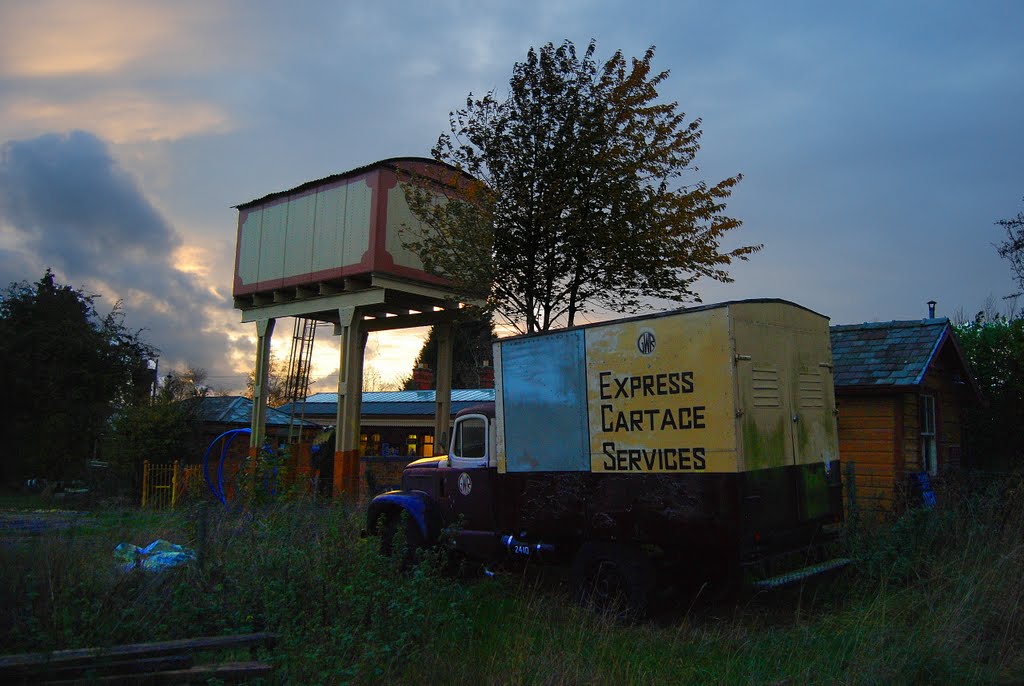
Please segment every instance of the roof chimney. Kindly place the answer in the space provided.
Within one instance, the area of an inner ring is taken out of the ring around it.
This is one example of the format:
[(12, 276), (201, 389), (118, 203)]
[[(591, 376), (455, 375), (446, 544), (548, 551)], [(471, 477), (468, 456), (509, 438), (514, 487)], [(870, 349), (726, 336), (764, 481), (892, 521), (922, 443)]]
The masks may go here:
[(935, 318), (936, 301), (932, 300), (927, 302), (929, 315), (928, 315), (930, 319)]
[(490, 366), (490, 362), (487, 360), (483, 360), (479, 375), (481, 388), (494, 388), (494, 369)]
[(417, 390), (429, 390), (433, 387), (434, 379), (434, 374), (425, 364), (421, 363), (413, 370), (413, 384)]

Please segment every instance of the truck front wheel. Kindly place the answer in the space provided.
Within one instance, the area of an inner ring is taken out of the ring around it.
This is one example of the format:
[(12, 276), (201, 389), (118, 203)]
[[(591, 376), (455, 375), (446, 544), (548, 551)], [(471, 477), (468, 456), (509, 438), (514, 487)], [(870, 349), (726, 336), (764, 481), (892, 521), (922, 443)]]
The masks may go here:
[[(401, 552), (403, 567), (415, 563), (418, 550), (425, 547), (425, 541), (419, 526), (415, 520), (404, 510), (393, 510), (381, 515), (378, 521), (377, 532), (380, 538), (380, 551), (386, 557), (390, 557), (395, 553), (396, 547)], [(403, 535), (397, 534), (402, 526)]]
[(582, 545), (573, 561), (572, 574), (578, 600), (584, 605), (598, 611), (611, 614), (621, 619), (642, 618), (646, 613), (655, 576), (652, 564), (645, 554), (637, 548), (624, 544), (608, 542), (589, 542)]

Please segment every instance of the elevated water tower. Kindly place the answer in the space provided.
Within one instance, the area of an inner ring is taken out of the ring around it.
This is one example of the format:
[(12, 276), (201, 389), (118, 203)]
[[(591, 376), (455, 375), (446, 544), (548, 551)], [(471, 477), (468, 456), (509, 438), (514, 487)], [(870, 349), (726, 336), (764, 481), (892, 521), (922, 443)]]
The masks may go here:
[(438, 324), (439, 346), (435, 423), (436, 444), (444, 447), (450, 419), (451, 349), (450, 323), (462, 305), (446, 279), (427, 272), (418, 256), (403, 245), (402, 228), (423, 229), (408, 206), (401, 182), (413, 180), (440, 193), (467, 178), (460, 171), (427, 158), (392, 158), (270, 194), (236, 206), (239, 212), (233, 291), (234, 306), (241, 311), (243, 322), (255, 322), (258, 336), (250, 455), (255, 456), (264, 434), (266, 403), (265, 386), (269, 369), (270, 344), (276, 318), (296, 317), (334, 324), (334, 334), (341, 336), (333, 493), (354, 492), (357, 487), (359, 427), (364, 348), (369, 332)]

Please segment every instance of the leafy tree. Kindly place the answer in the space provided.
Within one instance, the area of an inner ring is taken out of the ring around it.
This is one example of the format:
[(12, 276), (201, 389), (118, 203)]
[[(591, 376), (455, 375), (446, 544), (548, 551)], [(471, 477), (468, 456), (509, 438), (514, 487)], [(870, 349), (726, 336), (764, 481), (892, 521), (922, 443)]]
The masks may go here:
[(1024, 293), (1024, 212), (1020, 212), (1014, 218), (1001, 220), (995, 223), (1005, 230), (1007, 238), (996, 246), (1000, 256), (1008, 260), (1020, 290)]
[(969, 434), (973, 452), (981, 464), (990, 466), (1011, 467), (1024, 465), (1024, 434), (1019, 430), (1024, 424), (1024, 318), (979, 312), (973, 321), (959, 324), (956, 329), (958, 340), (975, 373), (986, 402), (981, 407), (973, 408), (968, 415)]
[(177, 460), (183, 461), (194, 460), (202, 454), (208, 440), (203, 433), (200, 414), (201, 400), (206, 394), (202, 390), (190, 396), (177, 397), (161, 388), (155, 397), (148, 401), (135, 403), (119, 411), (112, 420), (112, 439), (103, 454), (120, 476), (119, 480), (126, 493), (137, 495), (140, 491), (142, 462), (148, 460), (154, 464), (170, 464)]
[(0, 299), (0, 388), (4, 398), (7, 445), (0, 466), (5, 483), (33, 476), (61, 479), (84, 467), (115, 408), (149, 396), (153, 377), (148, 362), (156, 356), (156, 350), (141, 340), (139, 333), (126, 330), (120, 301), (103, 317), (95, 309), (95, 296), (56, 282), (50, 269), (35, 283), (12, 283)]
[(121, 491), (134, 497), (140, 492), (143, 461), (148, 460), (153, 464), (170, 464), (176, 461), (193, 461), (203, 453), (208, 443), (201, 421), (202, 400), (211, 392), (206, 384), (207, 372), (202, 368), (189, 366), (182, 370), (173, 370), (165, 375), (153, 396), (119, 409), (112, 419), (111, 440), (104, 445), (103, 456), (114, 468)]
[(725, 202), (742, 176), (736, 175), (712, 185), (692, 177), (702, 131), (700, 118), (688, 122), (674, 102), (660, 102), (658, 90), (670, 72), (652, 72), (653, 46), (639, 59), (627, 60), (620, 51), (601, 64), (594, 59), (596, 46), (592, 40), (581, 58), (571, 41), (529, 50), (525, 61), (514, 65), (507, 98), (500, 100), (493, 91), (480, 98), (468, 97), (465, 107), (450, 114), (450, 133), (441, 134), (432, 152), (433, 158), (473, 177), (457, 174), (442, 181), (448, 202), (439, 202), (435, 187), (421, 179), (404, 185), (411, 208), (428, 229), (407, 231), (407, 245), (421, 256), (427, 268), (446, 275), (467, 295), (486, 294), (488, 307), (527, 332), (549, 329), (561, 320), (572, 327), (578, 314), (596, 306), (629, 313), (650, 307), (650, 297), (683, 302), (700, 299), (691, 287), (701, 276), (728, 283), (727, 266), (760, 250), (760, 244), (722, 250), (721, 240), (741, 223), (725, 215)]
[(205, 397), (211, 392), (207, 383), (208, 374), (206, 370), (200, 367), (187, 366), (184, 370), (173, 370), (166, 375), (158, 389), (157, 398), (171, 402), (187, 401)]
[[(481, 388), (480, 373), (485, 363), (492, 363), (492, 343), (495, 337), (491, 317), (458, 320), (452, 324), (453, 349), (452, 358), (452, 388)], [(438, 344), (435, 328), (431, 327), (427, 338), (414, 364), (414, 369), (422, 365), (434, 372), (434, 382), (431, 388), (436, 388), (436, 368)], [(417, 388), (411, 376), (405, 383), (406, 390), (413, 390)]]

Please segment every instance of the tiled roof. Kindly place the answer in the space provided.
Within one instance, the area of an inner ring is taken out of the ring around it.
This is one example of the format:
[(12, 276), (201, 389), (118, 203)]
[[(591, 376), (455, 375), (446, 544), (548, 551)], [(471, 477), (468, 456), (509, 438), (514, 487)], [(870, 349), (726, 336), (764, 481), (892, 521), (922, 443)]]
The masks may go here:
[[(433, 416), (435, 411), (435, 390), (419, 391), (364, 392), (362, 396), (361, 415), (365, 417), (374, 416)], [(452, 399), (452, 414), (482, 402), (495, 401), (494, 388), (490, 389), (453, 389), (451, 393)], [(337, 413), (337, 393), (318, 393), (307, 397), (305, 405), (305, 416), (331, 416)], [(286, 413), (290, 411), (290, 404), (277, 408)]]
[[(247, 426), (251, 424), (252, 418), (253, 403), (250, 399), (239, 396), (215, 396), (202, 398), (200, 404), (199, 415), (202, 420), (208, 422), (226, 424), (236, 424)], [(290, 417), (287, 411), (267, 407), (266, 426), (290, 426)], [(313, 428), (320, 426), (307, 420), (301, 424)], [(301, 421), (296, 417), (296, 424)]]
[(834, 326), (830, 328), (834, 373), (835, 387), (868, 386), (913, 386), (921, 383), (949, 328), (949, 321), (945, 317), (921, 320), (880, 322)]

